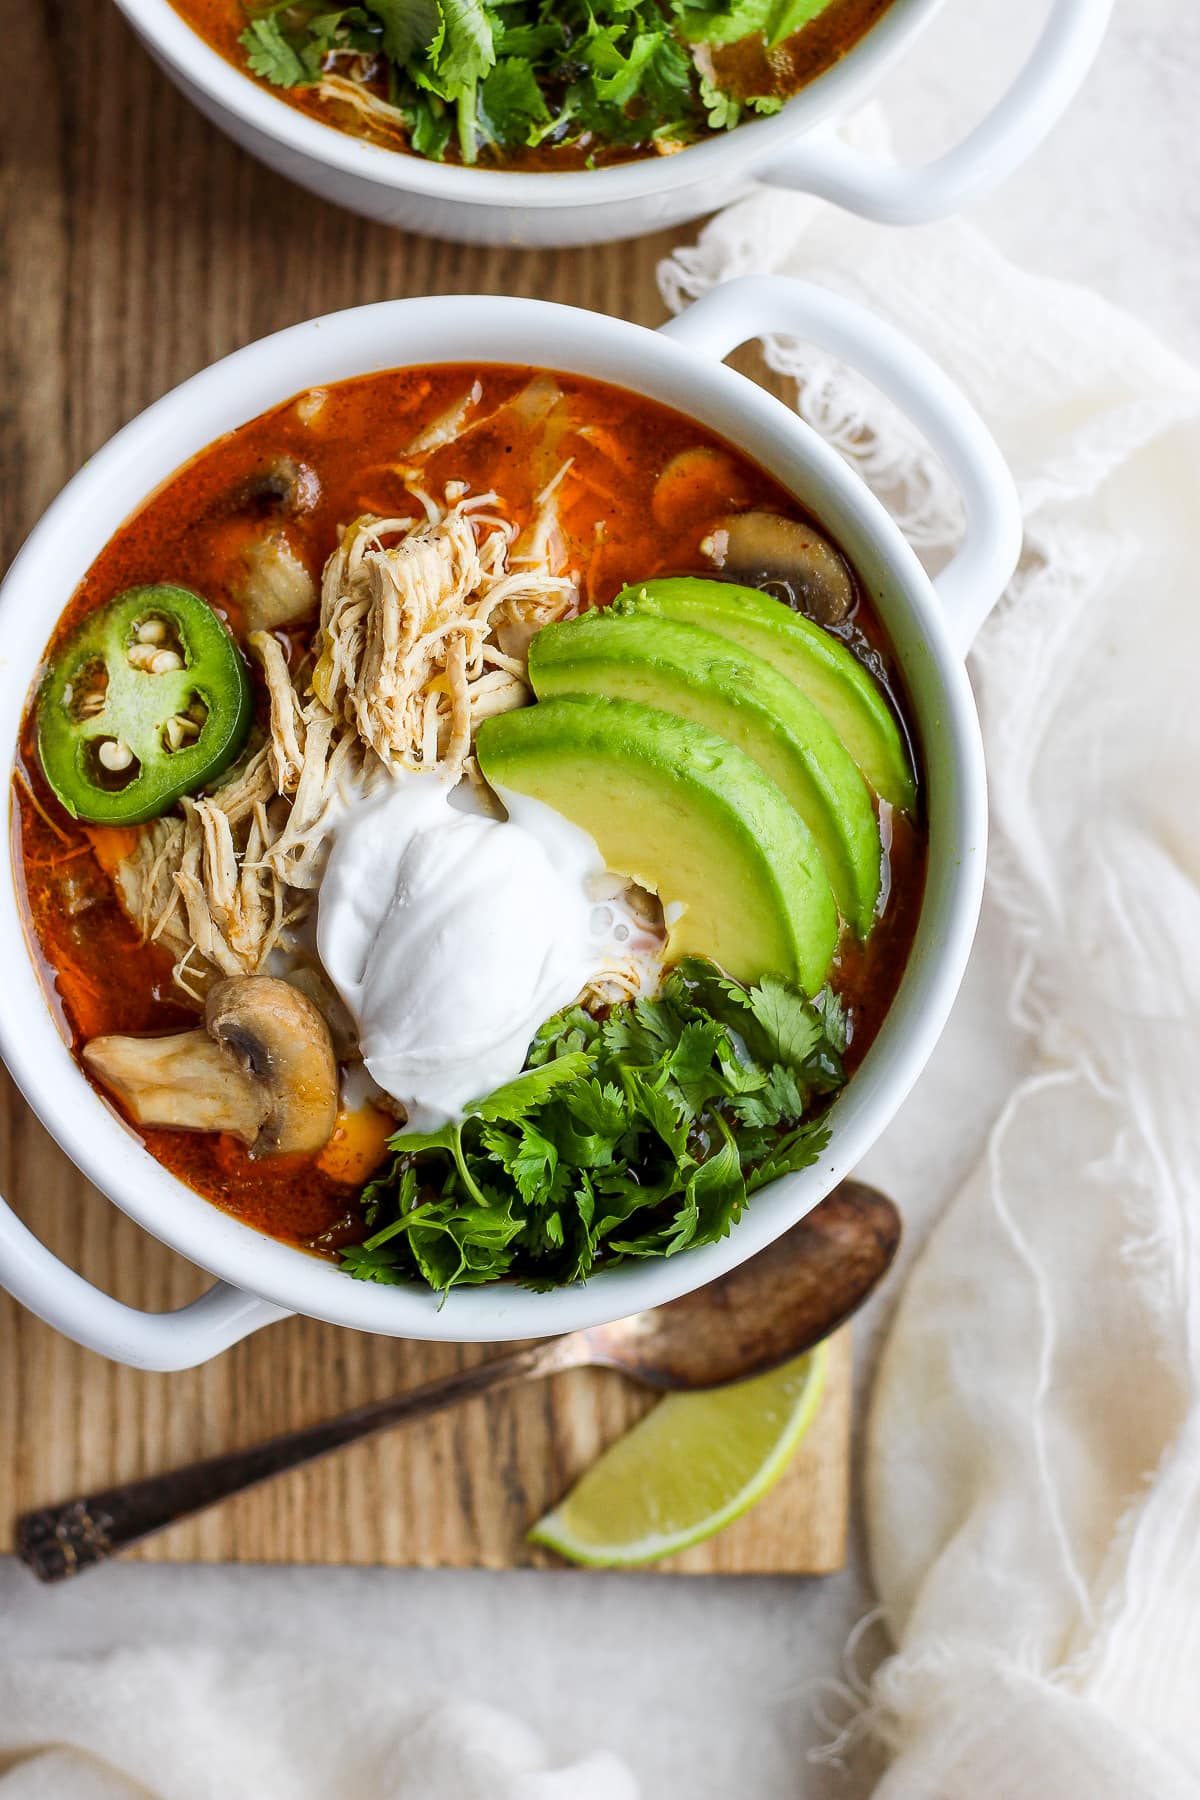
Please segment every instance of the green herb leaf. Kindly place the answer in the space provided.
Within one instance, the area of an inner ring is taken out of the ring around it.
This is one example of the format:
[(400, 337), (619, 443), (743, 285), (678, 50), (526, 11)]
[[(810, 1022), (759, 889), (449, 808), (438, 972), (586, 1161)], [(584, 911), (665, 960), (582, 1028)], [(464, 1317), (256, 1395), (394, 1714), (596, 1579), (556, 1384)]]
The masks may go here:
[(804, 28), (828, 8), (833, 0), (774, 0), (774, 4), (770, 6), (765, 26), (768, 47), (774, 47)]
[(700, 98), (705, 109), (708, 126), (715, 131), (730, 130), (740, 122), (742, 107), (736, 98), (704, 79), (700, 85)]
[(479, 90), (478, 107), (481, 121), (492, 141), (511, 146), (524, 143), (529, 139), (531, 128), (550, 120), (551, 115), (530, 63), (523, 58), (509, 55), (488, 73)]
[(467, 1113), (488, 1120), (522, 1118), (535, 1107), (543, 1103), (557, 1088), (574, 1083), (590, 1070), (590, 1060), (584, 1052), (566, 1054), (547, 1065), (529, 1070), (484, 1098), (470, 1103), (466, 1109)]
[(640, 1119), (649, 1125), (677, 1162), (684, 1157), (687, 1136), (688, 1122), (687, 1115), (675, 1104), (667, 1094), (651, 1084), (640, 1070), (632, 1068), (625, 1071), (624, 1079), (630, 1102)]
[(472, 87), (496, 63), (490, 9), (480, 0), (440, 0), (442, 32), (432, 51), (438, 89), (448, 98), (456, 98)]
[(626, 1100), (620, 1089), (611, 1083), (602, 1085), (595, 1077), (576, 1082), (564, 1099), (573, 1119), (598, 1136), (616, 1139), (625, 1131), (628, 1121)]
[(785, 1174), (796, 1172), (810, 1166), (817, 1161), (829, 1142), (830, 1134), (828, 1126), (819, 1118), (802, 1124), (781, 1140), (765, 1155), (747, 1175), (747, 1193), (753, 1193)]
[(457, 1152), (461, 1128), (450, 1122), (434, 1131), (420, 1132), (404, 1128), (389, 1140), (389, 1147), (409, 1155), (424, 1151), (443, 1149), (453, 1154)]
[(843, 1081), (844, 1014), (830, 995), (815, 1003), (773, 976), (748, 991), (703, 960), (689, 959), (669, 973), (658, 996), (614, 1007), (601, 1022), (574, 1006), (539, 1028), (524, 1073), (469, 1107), (463, 1120), (430, 1132), (402, 1131), (393, 1136), (394, 1164), (362, 1192), (363, 1221), (373, 1235), (343, 1253), (343, 1265), (357, 1278), (385, 1282), (416, 1278), (440, 1290), (513, 1276), (539, 1289), (585, 1278), (597, 1264), (670, 1254), (724, 1237), (743, 1210), (749, 1195), (770, 1180), (813, 1162), (828, 1138), (812, 1110)]
[(382, 43), (386, 54), (398, 65), (403, 68), (426, 56), (441, 37), (443, 29), (442, 8), (438, 0), (371, 0), (371, 10), (383, 25)]
[(678, 1051), (666, 1060), (664, 1089), (677, 1105), (689, 1127), (696, 1127), (710, 1108), (725, 1101), (729, 1093), (729, 1084), (724, 1075), (725, 1059), (733, 1053), (727, 1034), (715, 1021), (690, 1021)]
[(270, 15), (253, 20), (238, 39), (246, 52), (248, 66), (252, 73), (278, 87), (291, 87), (305, 84), (312, 79), (309, 68), (298, 50), (286, 36), (277, 17)]
[(765, 36), (774, 7), (773, 0), (676, 0), (675, 10), (680, 32), (687, 41), (719, 47), (753, 36)]
[(760, 985), (749, 991), (748, 1006), (769, 1044), (774, 1061), (794, 1066), (802, 1064), (816, 1046), (822, 1034), (821, 1022), (811, 1004), (778, 978), (767, 975)]
[(412, 96), (405, 101), (405, 110), (408, 115), (412, 146), (417, 153), (438, 161), (443, 157), (454, 130), (454, 116), (440, 96), (415, 89)]
[(481, 1132), (481, 1142), (512, 1178), (523, 1200), (530, 1204), (547, 1201), (553, 1194), (556, 1174), (558, 1170), (558, 1152), (554, 1144), (526, 1123), (522, 1125), (517, 1134), (493, 1128)]
[(371, 1281), (385, 1285), (403, 1285), (411, 1278), (393, 1252), (385, 1248), (380, 1250), (370, 1250), (364, 1245), (359, 1246), (349, 1245), (340, 1251), (341, 1267), (355, 1279)]

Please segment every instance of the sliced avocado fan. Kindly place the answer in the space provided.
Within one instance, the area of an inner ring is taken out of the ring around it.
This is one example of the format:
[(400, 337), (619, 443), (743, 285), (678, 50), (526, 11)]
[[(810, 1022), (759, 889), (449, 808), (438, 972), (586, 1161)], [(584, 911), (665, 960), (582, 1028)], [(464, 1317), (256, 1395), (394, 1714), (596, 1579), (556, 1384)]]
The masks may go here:
[(872, 797), (856, 765), (833, 726), (803, 691), (765, 660), (708, 630), (636, 613), (621, 617), (604, 608), (543, 629), (531, 640), (529, 676), (538, 698), (587, 693), (643, 702), (708, 728), (747, 753), (776, 783), (813, 832), (842, 915), (861, 939), (870, 932), (881, 887), (881, 840)]
[(697, 577), (662, 577), (627, 586), (612, 604), (619, 615), (656, 617), (705, 628), (766, 661), (807, 695), (833, 728), (872, 789), (887, 802), (907, 812), (915, 802), (915, 779), (900, 727), (880, 686), (847, 648), (819, 626), (755, 588)]
[(670, 961), (692, 953), (713, 958), (740, 982), (753, 983), (769, 972), (783, 975), (814, 996), (825, 981), (838, 942), (838, 910), (820, 852), (809, 828), (772, 779), (743, 750), (699, 724), (639, 702), (586, 695), (551, 699), (484, 721), (476, 737), (478, 766), (494, 789), (532, 795), (592, 835), (608, 868), (656, 892), (668, 912)]

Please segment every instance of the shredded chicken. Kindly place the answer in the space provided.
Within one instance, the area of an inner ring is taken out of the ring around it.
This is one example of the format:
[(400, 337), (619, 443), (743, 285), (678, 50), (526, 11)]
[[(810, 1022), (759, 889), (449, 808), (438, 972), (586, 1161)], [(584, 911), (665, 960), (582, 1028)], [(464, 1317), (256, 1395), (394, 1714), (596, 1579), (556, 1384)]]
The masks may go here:
[(358, 112), (367, 124), (407, 136), (409, 121), (408, 115), (375, 93), (361, 82), (338, 73), (325, 73), (317, 84), (316, 91), (321, 97), (339, 102)]
[(468, 416), (481, 399), (483, 391), (481, 382), (477, 379), (462, 396), (445, 411), (421, 430), (409, 445), (405, 454), (407, 459), (420, 459), (451, 442), (457, 442), (463, 434)]
[[(312, 679), (313, 692), (331, 714), (353, 726), (361, 740), (389, 767), (461, 773), (470, 749), (474, 721), (523, 703), (529, 697), (521, 662), (498, 647), (496, 632), (503, 623), (539, 624), (561, 615), (574, 600), (574, 586), (569, 577), (550, 574), (544, 565), (515, 572), (508, 568), (508, 528), (493, 512), (494, 494), (458, 501), (440, 522), (409, 526), (406, 521), (360, 518), (349, 527), (327, 565), (322, 585), (320, 651)], [(485, 682), (475, 706), (474, 687)]]
[(534, 629), (573, 610), (577, 595), (572, 578), (530, 558), (509, 565), (515, 529), (501, 514), (496, 494), (469, 497), (453, 483), (442, 507), (414, 486), (424, 518), (362, 516), (347, 527), (324, 572), (315, 658), (292, 668), (281, 643), (266, 630), (253, 633), (249, 643), (261, 666), (269, 704), (268, 735), (218, 789), (183, 804), (183, 815), (144, 827), (136, 848), (116, 872), (123, 904), (146, 940), (159, 943), (173, 956), (175, 982), (197, 999), (211, 977), (257, 973), (310, 913), (337, 814), (346, 803), (403, 770), (436, 770), (450, 778), (477, 774), (470, 757), (474, 733), (482, 720), (528, 701), (523, 648)]
[(645, 960), (631, 956), (620, 962), (612, 961), (600, 970), (585, 986), (576, 1002), (593, 1012), (634, 1000), (647, 990), (648, 965)]
[(262, 862), (264, 850), (277, 834), (281, 814), (268, 749), (264, 746), (239, 767), (237, 774), (211, 795), (183, 802), (183, 818), (160, 819), (144, 829), (133, 852), (118, 865), (117, 880), (122, 903), (146, 940), (159, 943), (175, 958), (174, 976), (180, 988), (196, 997), (210, 974), (237, 975), (259, 972), (289, 920), (285, 887)]

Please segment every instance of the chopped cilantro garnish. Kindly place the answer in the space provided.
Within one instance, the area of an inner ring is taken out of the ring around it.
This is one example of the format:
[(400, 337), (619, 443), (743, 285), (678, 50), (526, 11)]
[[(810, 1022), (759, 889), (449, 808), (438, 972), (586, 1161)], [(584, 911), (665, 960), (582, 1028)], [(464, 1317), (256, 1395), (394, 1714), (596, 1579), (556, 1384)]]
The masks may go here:
[(775, 111), (781, 102), (774, 94), (732, 96), (698, 66), (694, 55), (752, 35), (769, 47), (810, 22), (831, 0), (368, 0), (365, 4), (331, 9), (327, 0), (277, 0), (272, 4), (248, 7), (250, 22), (240, 38), (252, 73), (279, 87), (311, 86), (331, 71), (382, 82), (385, 98), (405, 116), (411, 146), (417, 153), (441, 160), (454, 139), (464, 161), (471, 162), (489, 145), (506, 152), (547, 143), (583, 143), (590, 149), (634, 149), (662, 141), (679, 145), (736, 125), (747, 109)]
[(393, 1165), (363, 1191), (366, 1242), (342, 1251), (343, 1266), (358, 1278), (394, 1284), (419, 1277), (440, 1290), (512, 1277), (538, 1290), (583, 1279), (598, 1265), (676, 1252), (725, 1237), (753, 1192), (779, 1176), (815, 1162), (829, 1137), (814, 1109), (844, 1082), (845, 1021), (840, 1004), (828, 989), (815, 1004), (776, 976), (744, 989), (705, 960), (687, 959), (667, 974), (659, 994), (614, 1007), (602, 1020), (572, 1006), (540, 1027), (521, 1075), (470, 1107), (464, 1121), (427, 1133), (400, 1131), (391, 1141)]

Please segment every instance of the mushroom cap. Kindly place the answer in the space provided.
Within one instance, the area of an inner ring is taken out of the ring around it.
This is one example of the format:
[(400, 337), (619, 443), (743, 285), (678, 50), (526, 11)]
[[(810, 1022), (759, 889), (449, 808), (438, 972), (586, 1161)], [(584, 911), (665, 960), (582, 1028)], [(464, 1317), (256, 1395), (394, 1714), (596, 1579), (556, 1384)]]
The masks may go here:
[(727, 574), (768, 589), (785, 590), (779, 596), (819, 623), (826, 626), (841, 623), (853, 612), (856, 599), (854, 582), (847, 563), (827, 537), (812, 524), (762, 509), (725, 516), (710, 535), (711, 558)]
[(312, 511), (321, 498), (321, 481), (313, 467), (286, 453), (277, 455), (245, 485), (245, 498), (261, 502), (267, 508), (296, 516)]
[(209, 988), (204, 1015), (208, 1032), (267, 1098), (267, 1106), (251, 1154), (312, 1153), (324, 1147), (333, 1130), (337, 1113), (338, 1089), (337, 1065), (327, 1024), (315, 1005), (287, 981), (265, 976), (244, 976), (217, 981)]

